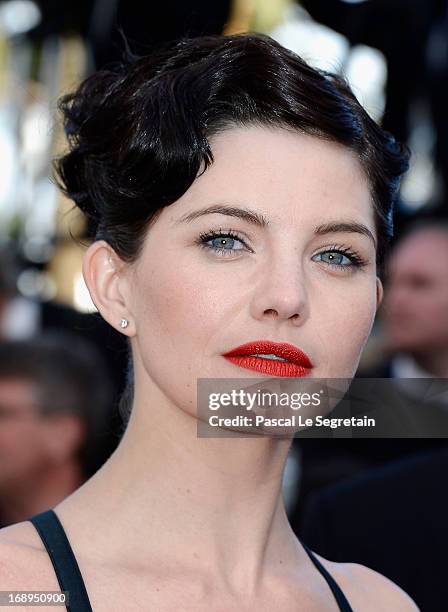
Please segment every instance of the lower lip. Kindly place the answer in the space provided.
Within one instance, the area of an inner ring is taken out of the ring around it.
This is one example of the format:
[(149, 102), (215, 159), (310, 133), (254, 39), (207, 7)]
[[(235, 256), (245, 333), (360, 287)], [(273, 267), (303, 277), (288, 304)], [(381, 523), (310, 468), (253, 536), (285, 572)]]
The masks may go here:
[(302, 377), (307, 376), (312, 369), (289, 362), (282, 361), (251, 356), (226, 356), (225, 358), (239, 367), (250, 370), (255, 371), (272, 376), (285, 377)]

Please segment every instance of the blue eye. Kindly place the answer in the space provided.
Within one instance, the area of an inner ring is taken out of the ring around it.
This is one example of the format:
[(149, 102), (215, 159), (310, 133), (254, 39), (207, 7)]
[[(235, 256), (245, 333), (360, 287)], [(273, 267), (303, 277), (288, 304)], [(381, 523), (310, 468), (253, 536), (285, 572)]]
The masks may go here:
[[(211, 238), (212, 248), (219, 250), (232, 250), (235, 245), (235, 243), (240, 241), (229, 236), (222, 235), (224, 236), (216, 237), (212, 239)], [(235, 250), (241, 250), (240, 248)]]
[(339, 252), (333, 251), (334, 252), (328, 251), (319, 254), (317, 254), (321, 256), (321, 261), (324, 261), (326, 263), (340, 265), (351, 265), (351, 260), (345, 255)]
[(330, 249), (319, 253), (313, 257), (313, 261), (319, 261), (331, 266), (344, 270), (349, 270), (355, 268), (359, 268), (365, 265), (365, 261), (355, 253), (347, 249), (337, 248), (332, 248)]
[[(249, 250), (244, 241), (240, 238), (231, 230), (224, 232), (220, 230), (218, 231), (211, 231), (205, 234), (201, 234), (197, 243), (203, 248), (211, 250), (221, 255), (225, 256), (240, 251)], [(238, 244), (243, 246), (237, 246)]]

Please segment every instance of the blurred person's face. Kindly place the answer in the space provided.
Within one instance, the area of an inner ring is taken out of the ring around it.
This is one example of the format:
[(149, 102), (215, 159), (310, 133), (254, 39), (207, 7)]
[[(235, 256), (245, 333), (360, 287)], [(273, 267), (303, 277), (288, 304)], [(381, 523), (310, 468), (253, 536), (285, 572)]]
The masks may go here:
[[(177, 202), (163, 209), (147, 235), (141, 255), (133, 266), (130, 278), (122, 288), (135, 330), (131, 335), (136, 379), (145, 381), (146, 392), (161, 391), (171, 402), (189, 412), (194, 411), (196, 378), (241, 378), (266, 376), (243, 368), (228, 361), (222, 354), (243, 343), (262, 339), (290, 343), (306, 352), (313, 365), (311, 377), (352, 377), (371, 329), (381, 292), (381, 285), (376, 276), (374, 212), (369, 188), (356, 156), (341, 146), (298, 133), (254, 127), (227, 130), (212, 140), (214, 163)], [(268, 220), (268, 227), (262, 227), (247, 220), (224, 214), (199, 214), (203, 209), (217, 204), (238, 209), (248, 209)], [(187, 222), (181, 218), (191, 214), (198, 216)], [(354, 224), (351, 229), (338, 224)]]
[(31, 482), (48, 464), (49, 459), (48, 446), (48, 436), (45, 421), (39, 414), (35, 396), (35, 388), (32, 382), (24, 379), (14, 378), (0, 379), (0, 494), (16, 487), (20, 482), (24, 483)]
[(423, 230), (406, 238), (395, 248), (388, 265), (388, 279), (382, 312), (386, 344), (390, 350), (415, 352), (435, 350), (448, 347), (448, 233), (431, 229)]

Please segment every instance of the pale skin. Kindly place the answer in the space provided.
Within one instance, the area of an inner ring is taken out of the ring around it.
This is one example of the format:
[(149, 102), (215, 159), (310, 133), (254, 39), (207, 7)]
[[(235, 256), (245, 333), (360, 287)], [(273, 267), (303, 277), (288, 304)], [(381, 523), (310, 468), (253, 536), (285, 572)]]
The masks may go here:
[[(135, 395), (131, 419), (118, 449), (94, 477), (55, 508), (73, 545), (94, 611), (142, 610), (230, 610), (335, 611), (339, 608), (324, 578), (318, 573), (289, 526), (281, 495), (281, 479), (290, 441), (268, 438), (197, 438), (194, 395), (197, 377), (257, 377), (257, 373), (245, 371), (223, 359), (222, 353), (246, 341), (261, 339), (290, 342), (306, 351), (314, 363), (313, 377), (353, 376), (383, 293), (375, 268), (375, 225), (369, 189), (356, 157), (340, 146), (284, 130), (255, 127), (229, 129), (212, 140), (215, 163), (196, 181), (182, 198), (163, 210), (145, 238), (144, 248), (135, 264), (125, 266), (106, 242), (94, 242), (85, 255), (83, 273), (92, 297), (103, 317), (118, 330), (121, 318), (127, 318), (135, 371)], [(32, 525), (23, 523), (1, 531), (3, 569), (9, 572), (8, 588), (57, 588), (53, 570)], [(374, 571), (353, 563), (339, 564), (320, 558), (344, 591), (355, 612), (386, 610), (412, 612), (418, 608), (400, 588)], [(180, 218), (215, 204), (250, 209), (270, 221), (266, 228), (223, 214), (209, 214), (185, 223)], [(221, 255), (197, 245), (198, 236), (212, 229), (237, 232), (243, 242), (231, 243), (236, 253)], [(366, 264), (361, 268), (334, 268), (320, 258), (335, 245), (355, 251)], [(343, 231), (315, 235), (316, 226), (342, 220), (362, 224), (371, 234)], [(33, 556), (36, 570), (27, 569)]]

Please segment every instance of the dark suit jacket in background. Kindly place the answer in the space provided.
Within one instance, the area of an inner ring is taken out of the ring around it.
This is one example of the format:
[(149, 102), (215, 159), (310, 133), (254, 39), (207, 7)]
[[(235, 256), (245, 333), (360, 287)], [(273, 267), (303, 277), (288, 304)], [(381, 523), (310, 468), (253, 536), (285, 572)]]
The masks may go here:
[(309, 497), (304, 512), (304, 518), (300, 536), (311, 549), (329, 560), (360, 563), (382, 573), (400, 586), (412, 597), (423, 612), (445, 612), (448, 608), (447, 556), (448, 552), (448, 449), (419, 454), (372, 470), (362, 475), (318, 491)]

